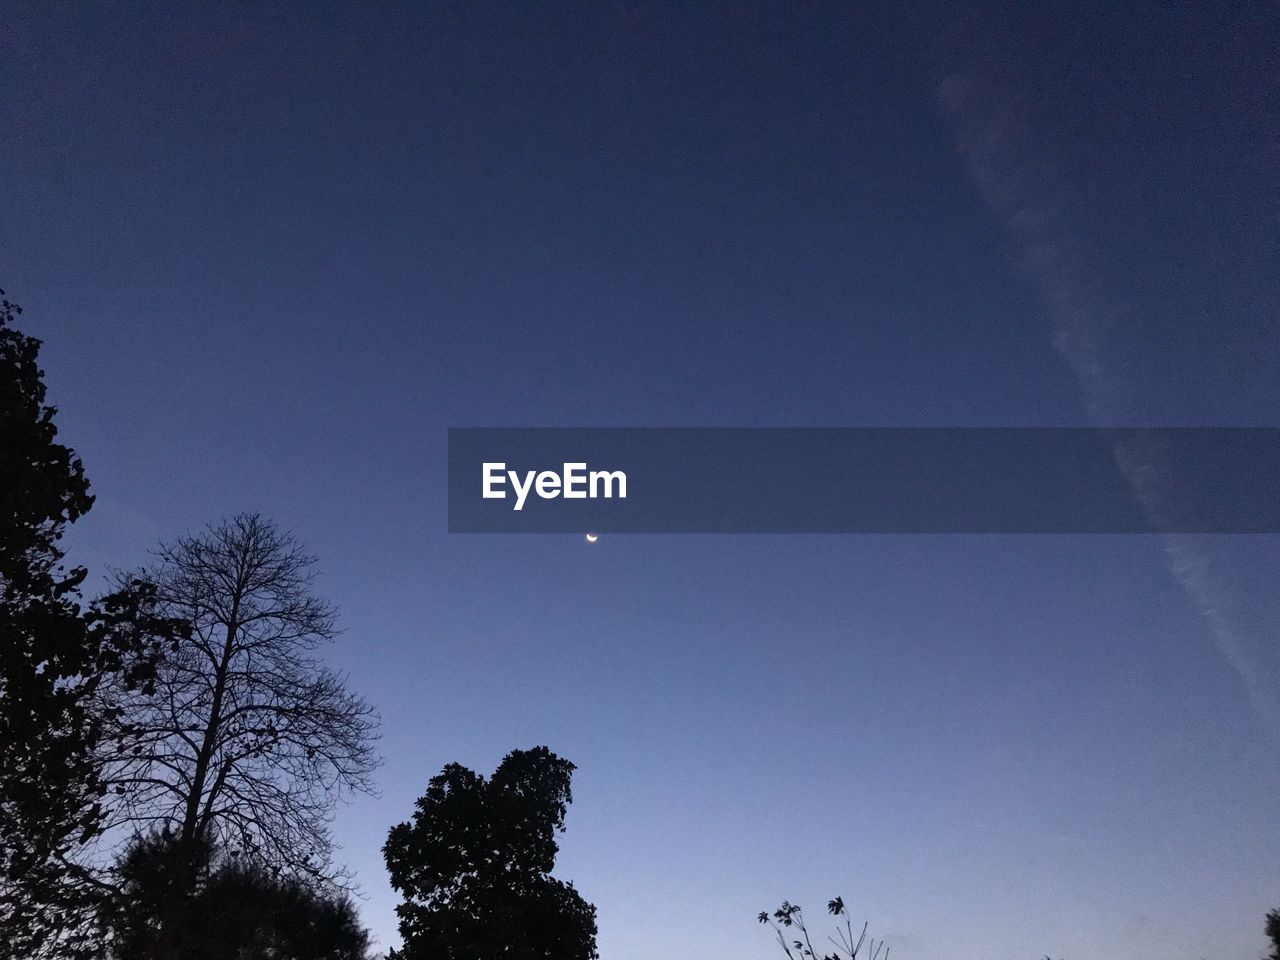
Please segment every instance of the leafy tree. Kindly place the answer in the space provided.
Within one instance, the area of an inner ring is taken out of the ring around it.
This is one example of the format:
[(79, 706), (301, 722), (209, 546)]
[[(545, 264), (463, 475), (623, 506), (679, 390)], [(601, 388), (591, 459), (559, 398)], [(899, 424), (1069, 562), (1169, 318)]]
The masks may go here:
[(81, 517), (93, 503), (80, 461), (70, 449), (56, 442), (55, 409), (45, 403), (46, 389), (38, 362), (39, 342), (12, 327), (22, 309), (0, 299), (0, 955), (32, 957), (55, 949), (60, 956), (74, 956), (90, 947), (82, 926), (103, 884), (77, 857), (106, 827), (101, 756), (106, 725), (120, 723), (120, 705), (105, 691), (149, 689), (161, 647), (179, 635), (181, 624), (156, 616), (154, 590), (143, 581), (123, 581), (119, 590), (82, 610), (80, 589), (87, 573), (83, 567), (64, 569), (59, 544), (66, 525)]
[(1280, 911), (1272, 910), (1266, 915), (1265, 933), (1271, 941), (1271, 951), (1266, 960), (1280, 960)]
[(313, 656), (315, 649), (335, 636), (334, 608), (311, 592), (313, 560), (294, 539), (258, 515), (244, 514), (208, 526), (204, 532), (160, 547), (157, 563), (144, 575), (155, 584), (160, 610), (191, 623), (191, 631), (158, 668), (154, 695), (134, 698), (126, 713), (131, 726), (118, 732), (119, 752), (107, 771), (122, 800), (113, 823), (137, 831), (169, 829), (178, 863), (190, 853), (190, 875), (172, 880), (173, 894), (157, 925), (175, 936), (189, 923), (183, 914), (184, 893), (195, 888), (202, 845), (241, 851), (246, 860), (299, 880), (341, 885), (344, 878), (332, 862), (333, 846), (328, 827), (334, 805), (345, 792), (371, 790), (376, 719), (370, 706), (346, 689), (343, 679)]
[[(309, 960), (365, 960), (369, 946), (369, 933), (361, 927), (349, 897), (326, 888), (314, 888), (295, 877), (279, 875), (238, 855), (222, 853), (204, 837), (182, 849), (172, 834), (162, 833), (136, 838), (119, 865), (120, 891), (108, 924), (111, 931), (111, 956), (116, 960)], [(165, 930), (162, 921), (175, 897), (182, 900), (183, 925), (174, 935)]]
[(391, 956), (404, 960), (593, 960), (597, 957), (595, 911), (570, 884), (549, 877), (558, 848), (555, 835), (563, 831), (574, 765), (541, 746), (509, 753), (489, 779), (458, 764), (451, 764), (429, 782), (411, 820), (391, 828), (384, 852), (393, 885), (406, 899), (397, 909), (404, 946)]
[(843, 929), (837, 923), (836, 932), (839, 939), (827, 938), (836, 947), (832, 953), (821, 954), (812, 945), (800, 906), (785, 901), (772, 914), (763, 911), (757, 915), (758, 921), (772, 929), (789, 960), (804, 958), (811, 960), (856, 960), (866, 943), (868, 960), (888, 960), (889, 949), (883, 940), (878, 942), (874, 938), (867, 942), (866, 937), (868, 925), (866, 921), (856, 942), (852, 935), (852, 926), (843, 899), (838, 896), (828, 902), (828, 914), (845, 919)]

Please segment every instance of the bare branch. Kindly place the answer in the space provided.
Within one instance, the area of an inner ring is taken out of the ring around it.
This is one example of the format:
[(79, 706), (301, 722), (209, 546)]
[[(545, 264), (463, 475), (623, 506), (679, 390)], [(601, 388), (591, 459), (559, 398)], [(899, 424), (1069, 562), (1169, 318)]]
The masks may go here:
[(131, 695), (109, 739), (114, 749), (106, 764), (118, 824), (173, 823), (180, 841), (203, 837), (247, 853), (282, 872), (340, 882), (343, 874), (332, 865), (333, 844), (327, 827), (336, 803), (355, 792), (371, 792), (377, 719), (369, 704), (347, 690), (343, 679), (312, 654), (337, 634), (335, 608), (311, 592), (315, 560), (290, 536), (255, 514), (234, 516), (159, 548), (155, 565), (147, 571), (165, 615), (188, 619), (192, 634), (161, 665), (152, 695)]

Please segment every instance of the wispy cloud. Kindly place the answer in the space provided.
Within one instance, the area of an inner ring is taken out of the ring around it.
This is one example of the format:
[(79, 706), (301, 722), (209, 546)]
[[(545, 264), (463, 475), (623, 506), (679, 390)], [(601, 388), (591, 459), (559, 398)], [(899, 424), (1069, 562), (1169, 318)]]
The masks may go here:
[[(940, 82), (937, 95), (954, 124), (959, 148), (969, 173), (997, 217), (1006, 225), (1049, 309), (1054, 347), (1079, 381), (1087, 414), (1096, 426), (1121, 426), (1135, 409), (1136, 381), (1114, 366), (1108, 344), (1127, 308), (1106, 292), (1090, 270), (1070, 220), (1071, 199), (1050, 160), (1037, 149), (1032, 131), (1016, 108), (1016, 99), (998, 86), (955, 73)], [(1280, 740), (1280, 706), (1263, 661), (1263, 652), (1274, 642), (1264, 625), (1249, 622), (1234, 610), (1230, 577), (1199, 537), (1165, 534), (1162, 545), (1171, 571), (1195, 605), (1222, 657), (1241, 682), (1252, 713), (1271, 735)], [(1177, 485), (1157, 450), (1135, 444), (1116, 451), (1117, 463), (1157, 527), (1168, 497), (1176, 495)]]

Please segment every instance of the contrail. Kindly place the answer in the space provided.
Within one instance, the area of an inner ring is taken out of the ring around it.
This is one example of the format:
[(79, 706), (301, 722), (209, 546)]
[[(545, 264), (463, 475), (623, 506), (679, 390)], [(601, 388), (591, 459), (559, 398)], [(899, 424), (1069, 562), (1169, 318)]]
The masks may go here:
[[(1111, 368), (1104, 345), (1123, 312), (1095, 284), (1066, 216), (1071, 207), (1045, 158), (1031, 146), (1032, 137), (1013, 106), (1015, 100), (992, 86), (956, 73), (938, 85), (938, 97), (955, 125), (959, 148), (971, 176), (987, 202), (1016, 240), (1047, 304), (1053, 326), (1053, 345), (1080, 383), (1087, 414), (1095, 426), (1121, 426), (1126, 411), (1134, 410), (1132, 379)], [(1201, 540), (1193, 536), (1162, 534), (1164, 552), (1171, 571), (1196, 606), (1220, 654), (1242, 682), (1252, 714), (1273, 737), (1280, 740), (1280, 708), (1263, 664), (1264, 639), (1258, 631), (1242, 624), (1234, 612), (1230, 585)], [(1162, 507), (1177, 489), (1158, 451), (1133, 443), (1115, 451), (1118, 465), (1158, 530)]]

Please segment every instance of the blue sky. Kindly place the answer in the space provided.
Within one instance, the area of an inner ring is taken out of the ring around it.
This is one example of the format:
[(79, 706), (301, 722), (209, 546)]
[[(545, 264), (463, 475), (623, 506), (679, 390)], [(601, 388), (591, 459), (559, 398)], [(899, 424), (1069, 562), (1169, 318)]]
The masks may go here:
[(1266, 4), (970, 7), (661, 6), (618, 3), (524, 10), (478, 7), (18, 6), (2, 41), (0, 281), (38, 337), (64, 436), (82, 455), (99, 501), (69, 543), (94, 568), (140, 562), (153, 543), (233, 510), (262, 510), (311, 544), (346, 629), (330, 656), (383, 713), (381, 794), (341, 812), (336, 831), (367, 895), (363, 915), (386, 946), (396, 939), (379, 846), (434, 773), (454, 759), (489, 771), (509, 748), (545, 743), (580, 766), (559, 868), (597, 907), (605, 960), (643, 960), (675, 951), (769, 957), (775, 949), (753, 915), (787, 897), (817, 907), (836, 892), (905, 958), (1256, 958), (1264, 910), (1280, 906), (1276, 831), (1277, 545), (1274, 538), (1038, 537), (612, 537), (456, 537), (444, 534), (447, 426), (1278, 424), (1277, 211), (1276, 23)]

